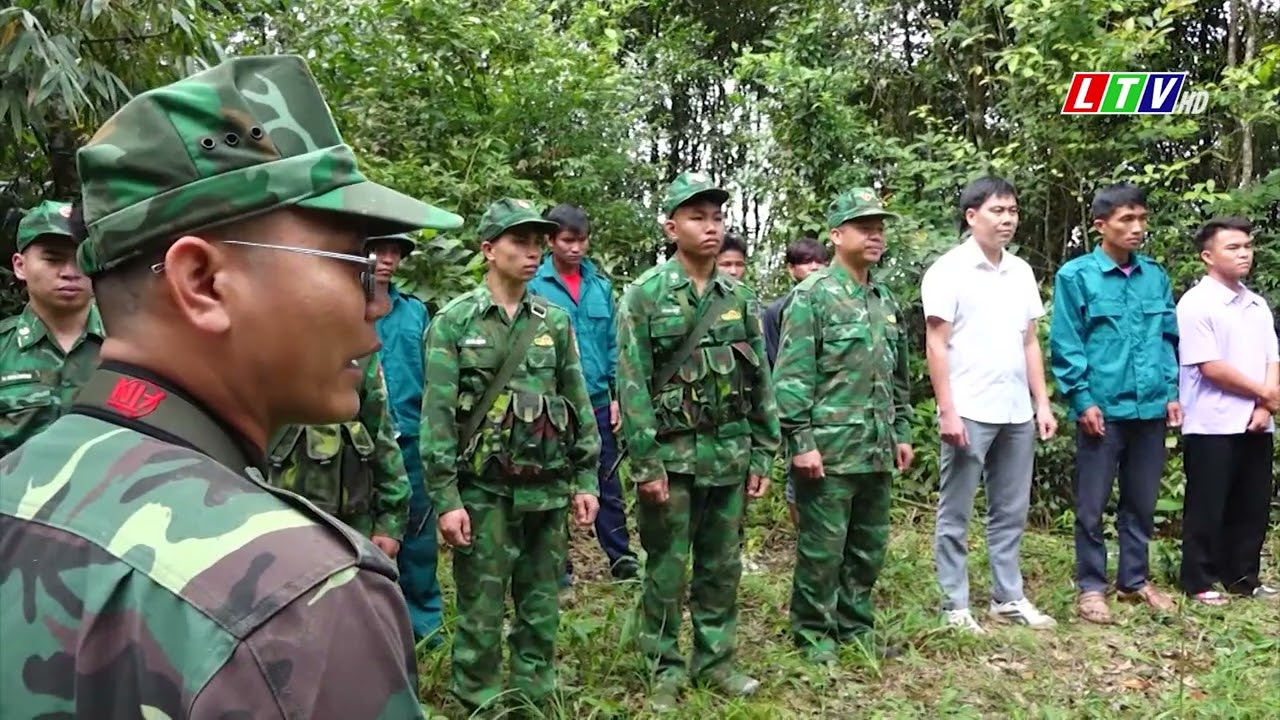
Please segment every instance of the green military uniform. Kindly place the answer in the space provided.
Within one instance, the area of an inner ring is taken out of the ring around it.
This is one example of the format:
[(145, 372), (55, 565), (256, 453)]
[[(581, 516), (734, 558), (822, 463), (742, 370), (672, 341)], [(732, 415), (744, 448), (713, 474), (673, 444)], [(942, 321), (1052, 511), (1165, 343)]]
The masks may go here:
[[(637, 484), (668, 478), (669, 502), (658, 507), (642, 499), (636, 506), (637, 527), (647, 555), (639, 631), (639, 644), (662, 682), (676, 682), (684, 673), (685, 663), (678, 646), (688, 562), (692, 553), (693, 571), (690, 601), (694, 638), (692, 669), (694, 677), (723, 682), (732, 675), (741, 562), (740, 532), (748, 474), (767, 476), (781, 440), (754, 292), (716, 269), (700, 297), (679, 260), (672, 260), (647, 271), (626, 288), (619, 309), (617, 383), (622, 419), (622, 433), (631, 461), (631, 479)], [(668, 215), (697, 195), (725, 196), (703, 176), (685, 173), (668, 188), (664, 209)], [(705, 315), (713, 310), (717, 315), (697, 346), (668, 383), (654, 388), (655, 377)]]
[[(0, 455), (6, 454), (49, 425), (63, 413), (97, 364), (104, 333), (96, 307), (91, 305), (84, 330), (69, 351), (65, 351), (29, 302), (20, 314), (0, 321)], [(16, 250), (22, 252), (39, 238), (47, 236), (71, 237), (68, 221), (72, 207), (66, 203), (46, 201), (32, 209), (23, 218), (18, 227)]]
[[(264, 449), (238, 433), (225, 415), (199, 402), (189, 389), (136, 365), (106, 359), (85, 384), (72, 410), (0, 462), (0, 701), (5, 717), (294, 718), (421, 718), (412, 631), (392, 563), (367, 540), (296, 495), (267, 486)], [(345, 223), (371, 223), (370, 232), (401, 232), (422, 227), (457, 228), (462, 219), (364, 179), (304, 61), (296, 56), (236, 57), (205, 71), (131, 98), (77, 153), (87, 235), (76, 253), (81, 270), (95, 280), (187, 233), (290, 206), (324, 210)], [(273, 408), (253, 398), (241, 398), (245, 416), (269, 414)]]
[[(902, 311), (886, 286), (880, 283), (860, 284), (839, 262), (810, 275), (796, 288), (784, 317), (774, 379), (780, 418), (790, 457), (817, 449), (821, 455), (826, 476), (822, 479), (794, 478), (799, 527), (790, 616), (795, 642), (810, 652), (831, 652), (835, 643), (859, 639), (873, 627), (871, 591), (883, 563), (888, 536), (890, 491), (897, 444), (909, 444), (910, 408), (907, 335), (900, 325)], [(872, 192), (860, 189), (842, 195), (833, 203), (828, 222), (833, 229), (854, 218), (887, 215)]]
[(346, 423), (308, 426), (292, 425), (278, 431), (269, 445), (272, 484), (296, 492), (366, 536), (380, 536), (400, 541), (404, 534), (409, 512), (410, 485), (389, 408), (388, 394), (378, 352), (362, 361), (364, 375), (359, 389), (360, 411), (356, 418)]
[[(458, 616), (453, 638), (451, 693), (472, 708), (491, 702), (501, 693), (502, 633), (506, 587), (510, 583), (516, 617), (510, 638), (512, 686), (534, 703), (544, 701), (555, 689), (554, 648), (559, 619), (558, 583), (567, 551), (567, 513), (572, 495), (597, 495), (598, 433), (568, 313), (526, 292), (513, 319), (508, 317), (485, 284), (447, 304), (434, 319), (427, 332), (420, 449), (429, 500), (440, 516), (463, 507), (470, 516), (471, 543), (452, 552)], [(464, 426), (530, 322), (538, 325), (520, 365), (514, 370), (469, 443), (459, 441)], [(506, 200), (492, 205), (481, 219), (480, 240), (492, 240), (516, 225), (537, 224), (555, 228), (521, 201)]]

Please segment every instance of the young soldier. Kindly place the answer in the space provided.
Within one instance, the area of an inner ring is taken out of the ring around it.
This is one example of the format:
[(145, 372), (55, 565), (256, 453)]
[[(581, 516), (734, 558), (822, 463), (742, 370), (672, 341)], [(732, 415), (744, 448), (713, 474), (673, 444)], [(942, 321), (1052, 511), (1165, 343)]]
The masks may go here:
[(536, 272), (546, 235), (559, 229), (522, 200), (504, 199), (490, 205), (480, 220), (479, 237), (488, 268), (484, 284), (445, 305), (428, 330), (420, 450), (430, 499), (439, 514), (439, 528), (453, 550), (458, 625), (453, 639), (451, 692), (472, 711), (494, 701), (502, 691), (502, 634), (506, 588), (509, 582), (516, 614), (510, 639), (511, 685), (534, 705), (546, 702), (556, 688), (555, 639), (559, 620), (558, 585), (567, 552), (566, 516), (570, 503), (578, 525), (591, 525), (597, 512), (597, 473), (599, 438), (568, 313), (527, 292), (527, 284)]
[[(599, 478), (600, 506), (595, 522), (596, 536), (609, 561), (612, 576), (617, 579), (632, 579), (638, 575), (638, 562), (629, 545), (624, 501), (617, 473), (609, 474), (617, 459), (616, 431), (620, 422), (615, 387), (617, 352), (615, 310), (612, 284), (588, 257), (590, 226), (586, 213), (578, 207), (561, 203), (547, 211), (544, 216), (559, 226), (548, 242), (549, 250), (529, 286), (530, 291), (563, 308), (570, 314), (578, 344), (582, 366), (601, 439)], [(567, 562), (563, 585), (571, 585), (572, 565)]]
[(700, 173), (683, 173), (668, 186), (662, 206), (667, 237), (676, 244), (676, 258), (643, 273), (624, 293), (619, 318), (619, 389), (625, 438), (638, 491), (637, 526), (648, 557), (641, 603), (639, 638), (642, 652), (657, 668), (650, 701), (656, 711), (674, 708), (686, 665), (678, 647), (687, 564), (693, 554), (691, 611), (694, 633), (692, 676), (731, 695), (748, 695), (758, 690), (758, 680), (733, 671), (738, 586), (741, 574), (740, 535), (744, 497), (761, 498), (768, 488), (768, 474), (780, 440), (773, 397), (758, 320), (755, 294), (715, 268), (724, 230), (721, 207), (729, 195)]
[(799, 527), (790, 614), (794, 641), (816, 662), (835, 662), (835, 644), (856, 641), (868, 643), (874, 625), (871, 592), (883, 564), (888, 537), (892, 469), (906, 470), (913, 460), (907, 335), (898, 325), (901, 309), (885, 285), (872, 282), (868, 271), (884, 254), (884, 218), (898, 218), (885, 210), (872, 189), (856, 188), (837, 197), (830, 205), (827, 219), (836, 260), (833, 267), (813, 273), (795, 289), (785, 318), (775, 380), (779, 414), (794, 474)]
[(745, 275), (747, 264), (747, 247), (741, 236), (735, 233), (726, 233), (716, 260), (717, 267), (725, 274), (740, 282)]
[(99, 364), (67, 413), (0, 462), (0, 668), (0, 692), (6, 717), (133, 714), (173, 718), (421, 718), (412, 636), (392, 563), (365, 538), (297, 496), (265, 484), (267, 439), (281, 425), (337, 423), (358, 413), (360, 373), (354, 363), (379, 347), (370, 312), (373, 264), (361, 249), (366, 236), (424, 228), (459, 228), (462, 219), (365, 179), (305, 63), (294, 55), (236, 57), (182, 80), (132, 97), (76, 154), (83, 201), (82, 221), (72, 212), (79, 267), (90, 277), (106, 333)]
[(1180, 400), (1186, 414), (1182, 428), (1186, 491), (1182, 532), (1181, 588), (1193, 601), (1214, 606), (1226, 605), (1227, 597), (1214, 588), (1218, 585), (1232, 595), (1268, 600), (1280, 599), (1280, 591), (1265, 585), (1260, 578), (1260, 558), (1268, 526), (1272, 493), (1273, 413), (1280, 411), (1280, 350), (1274, 330), (1274, 317), (1265, 300), (1242, 283), (1253, 267), (1253, 224), (1242, 217), (1211, 218), (1196, 234), (1195, 241), (1207, 274), (1179, 300), (1176, 309), (1179, 330)]
[(390, 407), (398, 432), (397, 439), (410, 485), (409, 519), (397, 559), (400, 575), (400, 586), (405, 595), (416, 640), (426, 639), (433, 648), (442, 642), (438, 632), (441, 625), (442, 599), (437, 577), (437, 544), (436, 515), (426, 495), (419, 452), (421, 402), (424, 386), (424, 339), (430, 319), (425, 305), (415, 297), (401, 293), (391, 281), (398, 266), (414, 249), (414, 242), (407, 234), (371, 239), (366, 247), (377, 257), (375, 280), (380, 293), (388, 297), (387, 313), (377, 320), (376, 326), (381, 344), (381, 363), (386, 381)]
[(69, 225), (71, 204), (47, 201), (29, 210), (18, 226), (16, 253), (11, 257), (15, 276), (26, 284), (28, 301), (22, 313), (0, 322), (0, 456), (8, 453), (53, 422), (66, 408), (96, 365), (104, 334), (87, 278), (77, 267)]
[(1169, 278), (1153, 258), (1136, 252), (1145, 239), (1148, 213), (1145, 193), (1134, 185), (1120, 184), (1101, 189), (1092, 202), (1093, 224), (1102, 241), (1092, 252), (1067, 262), (1056, 275), (1050, 341), (1053, 374), (1069, 405), (1069, 419), (1077, 421), (1075, 475), (1074, 479), (1077, 613), (1085, 621), (1103, 624), (1113, 622), (1107, 603), (1107, 553), (1101, 521), (1118, 471), (1120, 491), (1116, 523), (1120, 550), (1116, 585), (1120, 599), (1145, 603), (1158, 611), (1172, 610), (1172, 600), (1153, 585), (1149, 576), (1148, 549), (1166, 456), (1166, 427), (1178, 427), (1182, 412), (1178, 400), (1177, 323)]

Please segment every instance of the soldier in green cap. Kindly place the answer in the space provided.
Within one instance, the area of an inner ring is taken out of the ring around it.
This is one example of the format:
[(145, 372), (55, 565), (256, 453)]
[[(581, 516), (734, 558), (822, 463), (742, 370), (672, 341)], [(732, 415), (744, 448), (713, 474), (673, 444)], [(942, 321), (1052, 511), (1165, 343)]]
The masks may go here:
[(489, 269), (482, 285), (448, 303), (433, 320), (427, 334), (420, 451), (429, 497), (445, 541), (452, 546), (457, 620), (453, 638), (450, 692), (468, 709), (490, 708), (502, 692), (502, 640), (506, 588), (510, 585), (515, 614), (511, 636), (510, 678), (517, 695), (538, 706), (549, 700), (556, 687), (555, 641), (559, 620), (559, 582), (567, 551), (567, 516), (570, 506), (577, 525), (591, 525), (598, 510), (597, 468), (600, 440), (568, 313), (527, 291), (527, 284), (537, 271), (546, 237), (559, 226), (542, 218), (527, 200), (503, 199), (491, 205), (480, 219), (479, 241)]
[(106, 334), (101, 359), (68, 412), (0, 463), (0, 668), (6, 717), (139, 716), (175, 718), (421, 718), (412, 633), (392, 562), (367, 539), (297, 495), (267, 485), (266, 441), (281, 425), (339, 423), (357, 416), (362, 373), (356, 362), (379, 348), (371, 314), (375, 265), (362, 248), (367, 237), (425, 228), (460, 228), (461, 218), (366, 180), (341, 136), (304, 61), (296, 56), (240, 57), (130, 99), (76, 154), (83, 195), (70, 220), (80, 268), (90, 277)]
[(631, 478), (638, 490), (637, 527), (648, 557), (640, 607), (639, 643), (645, 656), (656, 668), (649, 704), (657, 711), (673, 709), (687, 670), (678, 646), (688, 562), (694, 559), (690, 598), (694, 643), (691, 667), (694, 679), (732, 695), (750, 695), (760, 687), (758, 681), (734, 670), (738, 586), (742, 569), (739, 540), (745, 497), (761, 498), (767, 490), (769, 470), (781, 440), (754, 293), (716, 268), (724, 232), (722, 206), (729, 196), (702, 173), (685, 172), (668, 186), (662, 205), (665, 235), (676, 245), (675, 258), (642, 274), (624, 291), (618, 319), (618, 384), (624, 437), (631, 459)]
[(834, 662), (836, 645), (855, 641), (870, 644), (873, 625), (871, 592), (883, 564), (888, 537), (892, 471), (906, 471), (913, 459), (907, 335), (898, 323), (902, 310), (886, 286), (871, 279), (870, 270), (884, 255), (884, 219), (894, 217), (870, 188), (857, 188), (839, 195), (829, 207), (827, 220), (835, 257), (832, 265), (812, 273), (796, 287), (784, 316), (774, 377), (779, 415), (791, 463), (798, 520), (797, 556), (790, 609), (791, 630), (796, 644), (815, 662)]
[(70, 203), (46, 201), (29, 210), (19, 223), (16, 247), (12, 260), (15, 276), (25, 284), (29, 300), (21, 313), (0, 322), (0, 455), (7, 454), (53, 422), (64, 411), (96, 365), (103, 336), (102, 325), (93, 302), (89, 279), (78, 269), (69, 224), (72, 209)]

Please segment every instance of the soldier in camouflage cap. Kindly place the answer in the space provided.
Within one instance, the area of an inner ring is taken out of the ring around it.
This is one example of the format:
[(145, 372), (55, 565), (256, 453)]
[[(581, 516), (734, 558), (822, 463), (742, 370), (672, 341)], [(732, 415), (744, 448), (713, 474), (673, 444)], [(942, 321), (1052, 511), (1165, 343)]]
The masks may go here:
[(21, 313), (0, 322), (0, 455), (6, 454), (52, 423), (64, 411), (96, 365), (103, 336), (101, 323), (93, 303), (88, 279), (78, 270), (69, 224), (72, 209), (69, 203), (46, 201), (28, 211), (18, 226), (16, 251), (11, 259), (15, 276), (25, 284), (29, 300)]
[[(479, 221), (479, 240), (489, 268), (483, 284), (444, 306), (428, 328), (420, 449), (430, 502), (439, 514), (440, 533), (453, 548), (457, 619), (452, 648), (451, 693), (469, 709), (490, 708), (502, 692), (502, 640), (506, 587), (510, 585), (515, 611), (510, 647), (511, 682), (517, 695), (538, 706), (549, 700), (556, 687), (555, 642), (559, 619), (558, 586), (567, 551), (567, 517), (570, 507), (579, 526), (591, 525), (598, 509), (597, 468), (600, 440), (568, 312), (528, 292), (527, 285), (538, 267), (546, 235), (559, 226), (541, 217), (528, 201), (505, 199), (492, 204)], [(507, 357), (517, 357), (519, 365), (507, 365)]]
[(837, 197), (829, 207), (828, 224), (836, 262), (811, 274), (795, 288), (784, 316), (774, 378), (779, 414), (791, 462), (798, 521), (797, 555), (790, 611), (792, 632), (797, 645), (815, 662), (834, 662), (836, 643), (869, 642), (873, 624), (871, 592), (883, 562), (888, 536), (892, 470), (906, 471), (913, 459), (909, 430), (911, 415), (907, 334), (900, 326), (901, 309), (885, 285), (871, 280), (869, 271), (884, 253), (884, 219), (898, 217), (886, 211), (872, 189), (856, 188)]
[[(649, 699), (653, 710), (673, 710), (685, 673), (685, 660), (678, 647), (687, 572), (692, 553), (694, 570), (690, 599), (694, 638), (692, 670), (695, 679), (732, 695), (749, 695), (759, 688), (758, 680), (733, 671), (738, 589), (742, 568), (739, 537), (746, 497), (759, 498), (767, 491), (769, 470), (781, 441), (754, 293), (716, 268), (725, 229), (721, 206), (729, 195), (700, 173), (683, 173), (669, 185), (662, 204), (667, 238), (676, 244), (675, 258), (644, 273), (625, 289), (618, 316), (618, 390), (623, 420), (622, 431), (631, 459), (631, 478), (638, 486), (637, 527), (647, 555), (639, 633), (641, 650), (656, 669), (656, 680)], [(679, 350), (694, 333), (702, 335), (686, 354)]]
[(106, 331), (101, 363), (68, 414), (0, 462), (0, 596), (27, 600), (0, 615), (0, 665), (13, 670), (0, 677), (6, 713), (19, 717), (139, 714), (161, 717), (347, 718), (422, 718), (409, 622), (392, 562), (367, 539), (298, 496), (266, 485), (266, 442), (281, 425), (339, 423), (357, 415), (362, 372), (356, 361), (379, 349), (370, 311), (373, 265), (362, 249), (365, 237), (426, 227), (457, 228), (462, 219), (364, 179), (337, 129), (309, 70), (298, 56), (241, 57), (131, 99), (77, 153), (83, 196), (72, 223), (82, 269), (90, 275)]

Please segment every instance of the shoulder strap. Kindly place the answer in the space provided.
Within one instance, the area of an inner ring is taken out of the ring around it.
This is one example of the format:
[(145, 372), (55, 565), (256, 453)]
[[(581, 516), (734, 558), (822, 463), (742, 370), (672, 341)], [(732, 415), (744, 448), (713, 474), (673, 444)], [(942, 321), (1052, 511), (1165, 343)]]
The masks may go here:
[(467, 446), (500, 393), (504, 390), (515, 370), (521, 363), (527, 350), (546, 315), (546, 307), (540, 298), (531, 295), (529, 307), (532, 317), (527, 321), (520, 334), (511, 346), (508, 354), (482, 397), (468, 417), (458, 439), (458, 447), (463, 449)]
[(654, 378), (654, 384), (651, 388), (651, 393), (656, 393), (660, 390), (669, 382), (705, 336), (716, 319), (736, 297), (732, 291), (713, 301), (696, 325), (685, 338), (682, 344), (661, 368)]

